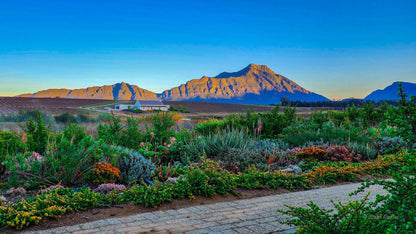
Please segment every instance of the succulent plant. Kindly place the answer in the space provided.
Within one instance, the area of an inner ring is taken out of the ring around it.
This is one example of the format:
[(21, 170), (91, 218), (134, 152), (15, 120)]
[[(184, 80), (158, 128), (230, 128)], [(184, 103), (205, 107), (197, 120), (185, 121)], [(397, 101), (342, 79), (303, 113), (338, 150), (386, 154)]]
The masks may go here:
[(126, 149), (119, 159), (119, 168), (121, 172), (122, 181), (126, 183), (130, 183), (138, 181), (145, 178), (151, 178), (152, 173), (156, 168), (155, 164), (143, 157), (140, 153), (132, 151)]
[(253, 147), (251, 148), (244, 148), (246, 149), (238, 148), (231, 148), (224, 152), (212, 158), (212, 159), (221, 161), (224, 167), (233, 171), (238, 172), (243, 171), (253, 164), (258, 164), (267, 162), (266, 158), (263, 152)]
[(386, 154), (390, 153), (394, 153), (398, 152), (405, 143), (405, 142), (401, 137), (397, 136), (398, 137), (386, 137), (382, 138), (382, 140), (374, 142), (373, 145), (373, 146), (378, 152), (378, 153), (383, 155)]
[(256, 145), (257, 149), (265, 153), (270, 154), (275, 154), (279, 151), (285, 150), (289, 148), (289, 144), (279, 140), (273, 139), (265, 139), (261, 140), (256, 141)]

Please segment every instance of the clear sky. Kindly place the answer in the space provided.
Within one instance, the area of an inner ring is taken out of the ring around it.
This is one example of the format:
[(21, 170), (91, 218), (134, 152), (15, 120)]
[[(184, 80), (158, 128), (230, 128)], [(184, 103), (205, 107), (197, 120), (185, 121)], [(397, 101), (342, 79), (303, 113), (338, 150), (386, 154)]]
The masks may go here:
[(352, 97), (362, 98), (374, 90), (383, 88), (395, 81), (416, 82), (416, 1), (385, 0), (307, 1), (289, 0), (285, 1), (271, 0), (232, 1), (220, 0), (159, 1), (111, 0), (87, 1), (66, 1), (0, 0), (0, 97), (38, 91), (50, 88), (82, 88), (90, 86), (108, 85), (124, 81), (155, 92), (159, 92), (203, 76), (214, 76), (224, 71), (238, 71), (251, 63), (267, 65), (277, 73), (285, 76), (307, 89), (333, 99)]

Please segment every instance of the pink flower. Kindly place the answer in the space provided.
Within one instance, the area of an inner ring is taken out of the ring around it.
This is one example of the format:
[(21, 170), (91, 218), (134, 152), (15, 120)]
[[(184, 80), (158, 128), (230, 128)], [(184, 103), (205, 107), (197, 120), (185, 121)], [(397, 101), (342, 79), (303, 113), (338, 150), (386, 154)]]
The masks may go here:
[(154, 133), (152, 132), (150, 133), (151, 137), (154, 137)]
[(144, 146), (144, 143), (142, 142), (141, 141), (140, 146)]
[(177, 140), (173, 137), (170, 139), (171, 143), (172, 144)]
[(41, 157), (38, 153), (34, 152), (30, 157), (39, 162), (41, 161)]

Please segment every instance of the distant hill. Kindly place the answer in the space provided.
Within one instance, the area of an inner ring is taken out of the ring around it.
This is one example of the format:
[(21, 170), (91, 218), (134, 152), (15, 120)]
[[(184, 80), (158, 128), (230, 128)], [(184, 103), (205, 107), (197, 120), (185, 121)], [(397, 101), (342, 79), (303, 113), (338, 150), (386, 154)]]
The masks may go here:
[(97, 99), (120, 100), (154, 100), (158, 99), (156, 94), (150, 91), (140, 88), (135, 85), (131, 85), (123, 82), (112, 85), (109, 85), (90, 87), (82, 89), (50, 89), (41, 91), (31, 94), (23, 94), (18, 96), (21, 97), (49, 98), (59, 97), (60, 98), (87, 99)]
[[(366, 97), (363, 99), (366, 101), (373, 101), (378, 102), (386, 100), (390, 100), (397, 101), (400, 99), (397, 94), (398, 92), (399, 82), (395, 82), (388, 86), (382, 90), (378, 90), (374, 91)], [(406, 92), (409, 96), (411, 95), (416, 96), (416, 83), (404, 82), (402, 82), (402, 86), (405, 93)]]
[(121, 100), (153, 100), (159, 98), (163, 100), (180, 101), (202, 101), (228, 103), (243, 104), (266, 104), (264, 105), (279, 103), (281, 98), (285, 97), (292, 101), (305, 101), (309, 102), (322, 101), (330, 101), (326, 97), (312, 92), (305, 89), (289, 79), (272, 71), (271, 69), (264, 65), (251, 64), (238, 72), (230, 73), (224, 72), (215, 77), (209, 77), (205, 76), (200, 79), (193, 79), (179, 86), (165, 91), (158, 95), (152, 92), (138, 87), (139, 86), (128, 84), (123, 82), (112, 85), (98, 86), (81, 89), (50, 89), (41, 91), (31, 94), (23, 94), (18, 97), (53, 98), (96, 99)]
[(272, 71), (271, 69), (264, 65), (251, 64), (238, 72), (229, 73), (224, 72), (215, 77), (210, 77), (204, 76), (199, 79), (193, 79), (179, 86), (163, 92), (159, 97), (164, 100), (171, 100), (204, 101), (230, 103), (259, 104), (269, 104), (280, 103), (280, 97), (286, 97), (290, 100), (309, 101), (329, 101), (326, 97), (312, 92), (305, 89), (289, 79)]

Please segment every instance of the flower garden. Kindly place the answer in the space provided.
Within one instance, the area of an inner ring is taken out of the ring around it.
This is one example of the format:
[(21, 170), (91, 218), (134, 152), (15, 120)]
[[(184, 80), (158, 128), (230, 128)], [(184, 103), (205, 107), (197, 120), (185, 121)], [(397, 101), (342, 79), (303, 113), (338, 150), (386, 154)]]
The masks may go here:
[[(326, 230), (355, 232), (370, 224), (378, 231), (381, 227), (393, 230), (413, 230), (415, 221), (415, 192), (407, 184), (414, 183), (415, 163), (416, 110), (414, 99), (408, 101), (404, 98), (398, 107), (370, 103), (359, 108), (352, 106), (342, 111), (314, 112), (307, 118), (297, 116), (295, 107), (284, 107), (281, 113), (279, 105), (267, 113), (255, 113), (249, 110), (243, 114), (231, 115), (221, 120), (211, 120), (199, 124), (192, 129), (174, 129), (175, 121), (171, 112), (162, 112), (153, 114), (151, 124), (144, 124), (143, 120), (131, 117), (124, 120), (112, 115), (111, 122), (99, 124), (96, 135), (87, 134), (83, 127), (75, 123), (68, 123), (65, 130), (54, 132), (44, 122), (40, 113), (34, 118), (21, 124), (23, 133), (0, 131), (0, 171), (2, 193), (0, 211), (0, 226), (19, 229), (37, 224), (42, 220), (59, 217), (64, 214), (94, 207), (108, 207), (116, 204), (127, 203), (152, 207), (177, 199), (193, 199), (199, 195), (210, 197), (216, 194), (234, 193), (236, 188), (255, 189), (262, 188), (310, 189), (320, 185), (334, 184), (345, 181), (361, 181), (363, 176), (370, 175), (380, 177), (393, 176), (398, 184), (389, 184), (381, 181), (367, 182), (367, 186), (377, 182), (386, 184), (386, 189), (401, 188), (397, 193), (369, 204), (364, 201), (337, 206), (340, 215), (335, 217), (328, 211), (321, 210), (312, 203), (310, 209), (292, 207), (282, 212), (299, 218), (288, 222), (301, 227), (300, 231), (311, 232)], [(374, 216), (389, 215), (398, 218), (385, 220), (382, 224), (369, 221), (365, 224), (356, 218), (370, 214)], [(397, 226), (398, 220), (406, 226)], [(406, 213), (402, 208), (406, 204)]]

